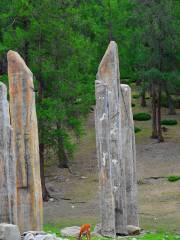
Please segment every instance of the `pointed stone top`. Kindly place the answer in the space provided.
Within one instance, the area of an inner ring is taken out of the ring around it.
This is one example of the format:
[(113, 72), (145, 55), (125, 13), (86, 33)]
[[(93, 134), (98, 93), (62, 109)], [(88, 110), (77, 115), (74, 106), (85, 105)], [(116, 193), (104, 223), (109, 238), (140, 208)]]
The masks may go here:
[(32, 72), (30, 70), (27, 66), (25, 62), (21, 56), (16, 52), (11, 50), (9, 50), (7, 54), (8, 66), (8, 72), (9, 74), (14, 73), (16, 73), (24, 71), (28, 74), (30, 74), (32, 77)]
[(0, 95), (5, 95), (6, 97), (7, 93), (7, 88), (5, 84), (1, 82), (0, 83)]
[(7, 88), (5, 84), (2, 82), (0, 82), (0, 88), (2, 88), (6, 89)]
[(105, 53), (99, 66), (97, 76), (97, 80), (102, 80), (103, 82), (103, 84), (108, 84), (108, 80), (109, 80), (113, 78), (119, 78), (119, 62), (118, 51), (118, 47), (115, 41), (111, 41)]
[(126, 92), (126, 91), (130, 91), (131, 89), (129, 85), (125, 84), (121, 84), (121, 88)]

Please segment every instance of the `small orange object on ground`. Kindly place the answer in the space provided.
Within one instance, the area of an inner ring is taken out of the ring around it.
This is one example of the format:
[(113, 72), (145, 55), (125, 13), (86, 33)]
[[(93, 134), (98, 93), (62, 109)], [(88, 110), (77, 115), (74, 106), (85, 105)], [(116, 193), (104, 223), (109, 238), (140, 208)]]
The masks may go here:
[(86, 236), (87, 238), (87, 240), (90, 240), (91, 239), (90, 230), (90, 226), (91, 228), (90, 224), (85, 224), (81, 226), (79, 234), (79, 240), (83, 239), (82, 238), (82, 236)]

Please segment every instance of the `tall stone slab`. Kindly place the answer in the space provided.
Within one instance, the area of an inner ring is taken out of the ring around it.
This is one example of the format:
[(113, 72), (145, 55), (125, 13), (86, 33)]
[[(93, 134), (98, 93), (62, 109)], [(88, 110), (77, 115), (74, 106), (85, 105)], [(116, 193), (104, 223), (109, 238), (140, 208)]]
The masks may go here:
[(138, 214), (137, 203), (137, 187), (136, 166), (136, 154), (135, 139), (134, 126), (132, 110), (131, 103), (131, 90), (129, 86), (124, 84), (121, 84), (121, 95), (120, 93), (121, 99), (121, 113), (122, 135), (122, 157), (125, 161), (125, 165), (126, 185), (126, 191), (127, 213), (127, 223), (128, 225), (139, 226)]
[(15, 175), (16, 164), (14, 154), (14, 148), (12, 140), (12, 129), (10, 124), (9, 109), (9, 104), (7, 100), (7, 90), (6, 86), (2, 83), (0, 81), (0, 223), (16, 223), (17, 221), (16, 200), (16, 173)]
[(104, 85), (96, 80), (96, 109), (95, 115), (96, 121), (96, 139), (97, 151), (99, 170), (99, 174), (100, 196), (100, 200), (101, 222), (101, 234), (105, 236), (112, 237), (116, 236), (115, 225), (115, 205), (113, 191), (113, 187), (112, 180), (111, 176), (112, 168), (110, 160), (111, 159), (110, 154), (110, 141), (109, 134), (108, 101), (108, 90), (106, 85)]
[(102, 226), (101, 233), (105, 236), (114, 236), (117, 234), (126, 234), (127, 232), (126, 226), (127, 226), (126, 192), (125, 175), (125, 163), (122, 157), (122, 143), (121, 138), (122, 134), (121, 123), (121, 113), (120, 109), (121, 105), (120, 98), (120, 79), (119, 68), (118, 51), (116, 43), (112, 41), (109, 45), (107, 50), (100, 64), (97, 75), (96, 86), (96, 114), (95, 118), (96, 128), (96, 137), (100, 176), (99, 177), (100, 181), (101, 203), (101, 216)]
[(17, 165), (16, 169), (17, 171), (17, 203), (18, 223), (21, 233), (30, 230), (42, 230), (42, 193), (40, 177), (39, 147), (38, 136), (38, 132), (35, 102), (35, 97), (33, 81), (33, 75), (19, 54), (13, 51), (9, 51), (7, 55), (8, 63), (9, 90), (10, 94), (10, 109), (11, 121), (13, 129), (13, 140), (15, 144), (15, 150)]

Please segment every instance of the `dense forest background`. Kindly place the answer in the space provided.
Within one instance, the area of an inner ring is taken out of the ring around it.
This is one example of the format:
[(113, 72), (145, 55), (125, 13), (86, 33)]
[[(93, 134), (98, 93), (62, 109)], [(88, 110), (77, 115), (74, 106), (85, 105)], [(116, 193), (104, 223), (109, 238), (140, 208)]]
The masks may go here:
[(180, 92), (180, 2), (175, 0), (46, 0), (1, 0), (0, 13), (0, 81), (7, 83), (7, 62), (6, 57), (7, 51), (11, 49), (19, 52), (33, 73), (37, 98), (37, 114), (38, 114), (41, 168), (41, 174), (43, 186), (44, 199), (48, 198), (48, 194), (45, 188), (44, 179), (44, 161), (55, 158), (59, 167), (69, 167), (68, 162), (73, 156), (73, 152), (80, 137), (84, 134), (83, 125), (89, 112), (93, 110), (95, 104), (94, 89), (95, 77), (99, 63), (110, 40), (116, 41), (119, 47), (121, 82), (129, 84), (135, 82), (139, 90), (142, 106), (146, 106), (146, 95), (150, 96), (152, 100), (152, 137), (163, 142), (161, 123), (161, 108), (163, 104), (169, 106), (169, 114), (175, 114), (175, 110), (180, 107), (180, 102), (178, 96)]

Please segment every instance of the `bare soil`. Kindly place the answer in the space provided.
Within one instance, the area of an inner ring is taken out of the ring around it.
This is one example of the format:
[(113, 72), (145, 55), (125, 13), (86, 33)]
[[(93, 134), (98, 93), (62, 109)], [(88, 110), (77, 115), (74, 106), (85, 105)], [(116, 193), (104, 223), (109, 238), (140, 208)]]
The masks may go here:
[[(168, 131), (164, 133), (165, 143), (158, 143), (150, 138), (151, 128), (151, 121), (143, 122), (137, 122), (134, 124), (143, 130), (136, 134), (137, 162), (138, 188), (140, 223), (141, 227), (148, 230), (159, 230), (176, 232), (180, 232), (180, 181), (174, 182), (168, 182), (167, 177), (171, 175), (180, 175), (180, 115), (180, 111), (177, 111), (177, 115), (171, 117), (167, 115), (167, 109), (163, 109), (163, 118), (176, 118), (179, 124), (175, 126), (168, 126)], [(74, 159), (71, 163), (71, 167), (73, 174), (71, 174), (65, 169), (59, 169), (55, 166), (47, 167), (46, 178), (47, 186), (51, 194), (54, 198), (54, 201), (44, 202), (44, 216), (45, 224), (54, 224), (60, 227), (74, 225), (78, 225), (82, 223), (88, 222), (94, 225), (99, 222), (99, 201), (98, 176), (95, 141), (94, 118), (94, 114), (91, 112), (86, 124), (86, 135), (81, 139), (76, 151)], [(145, 111), (150, 113), (150, 107), (143, 109), (138, 105), (133, 112)], [(139, 99), (132, 100), (137, 104)]]

